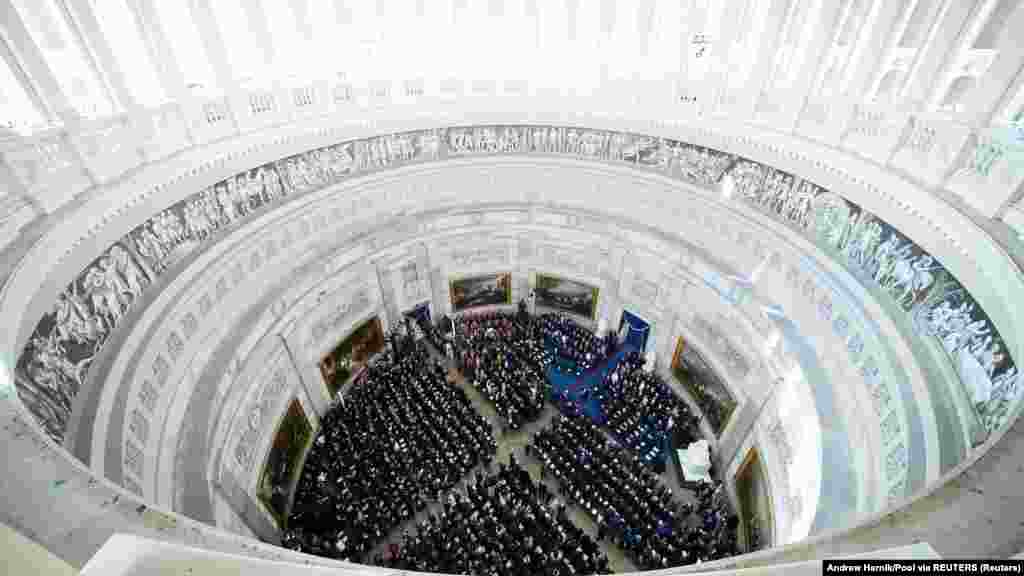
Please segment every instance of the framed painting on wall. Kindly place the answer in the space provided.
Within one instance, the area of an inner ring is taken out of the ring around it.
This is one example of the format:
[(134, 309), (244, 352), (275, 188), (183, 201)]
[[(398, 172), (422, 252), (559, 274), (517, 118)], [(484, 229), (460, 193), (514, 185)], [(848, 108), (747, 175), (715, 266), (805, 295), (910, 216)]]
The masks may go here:
[(285, 414), (280, 421), (260, 477), (256, 495), (272, 514), (281, 528), (285, 528), (290, 497), (301, 466), (303, 457), (312, 438), (312, 427), (298, 399), (293, 397)]
[(320, 371), (331, 396), (334, 397), (351, 375), (360, 371), (370, 359), (385, 347), (385, 337), (379, 317), (374, 316), (357, 327), (347, 336), (328, 354), (320, 361)]
[(680, 336), (673, 356), (672, 371), (677, 380), (684, 386), (700, 409), (710, 425), (716, 436), (720, 436), (726, 427), (731, 416), (737, 405), (737, 401), (724, 382), (696, 348), (688, 343)]
[(535, 292), (537, 305), (566, 312), (592, 320), (596, 319), (597, 305), (599, 293), (599, 288), (584, 283), (556, 276), (542, 274), (538, 273)]
[(498, 273), (487, 275), (467, 277), (450, 280), (450, 290), (452, 307), (454, 312), (460, 312), (474, 307), (511, 304), (511, 273)]
[(770, 489), (764, 465), (756, 448), (751, 448), (745, 457), (734, 478), (738, 501), (742, 529), (740, 533), (747, 551), (750, 552), (770, 547), (772, 542), (772, 529), (773, 525)]

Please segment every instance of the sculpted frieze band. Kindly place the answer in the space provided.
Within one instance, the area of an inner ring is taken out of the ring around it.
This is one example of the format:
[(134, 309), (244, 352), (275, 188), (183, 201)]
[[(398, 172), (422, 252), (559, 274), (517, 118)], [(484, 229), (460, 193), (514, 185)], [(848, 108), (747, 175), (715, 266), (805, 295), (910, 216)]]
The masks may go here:
[(747, 203), (777, 218), (814, 241), (822, 249), (837, 259), (865, 285), (875, 287), (907, 313), (919, 335), (926, 341), (941, 348), (958, 375), (981, 421), (989, 432), (1001, 426), (1019, 395), (1018, 371), (993, 323), (962, 285), (932, 256), (886, 222), (851, 202), (806, 181), (765, 166), (742, 161), (730, 176), (735, 179), (735, 189)]
[[(63, 440), (73, 402), (92, 360), (141, 293), (174, 262), (238, 224), (285, 199), (381, 169), (451, 157), (502, 154), (553, 154), (634, 166), (702, 186), (716, 186), (728, 175), (743, 201), (785, 222), (841, 261), (865, 283), (876, 286), (913, 317), (922, 337), (941, 347), (957, 371), (988, 430), (1001, 426), (1020, 394), (1017, 370), (991, 320), (961, 285), (933, 257), (876, 216), (806, 180), (759, 163), (676, 140), (619, 132), (554, 126), (504, 125), (447, 128), (407, 132), (333, 144), (246, 170), (198, 192), (153, 216), (113, 244), (68, 286), (49, 313), (41, 319), (17, 363), (16, 381), (20, 399), (55, 440)], [(537, 247), (537, 255), (553, 266), (597, 274), (599, 266), (570, 253)], [(992, 153), (975, 154), (975, 172), (984, 172)], [(215, 293), (227, 294), (227, 278)], [(178, 344), (168, 343), (172, 358)], [(161, 385), (160, 369), (154, 381)]]

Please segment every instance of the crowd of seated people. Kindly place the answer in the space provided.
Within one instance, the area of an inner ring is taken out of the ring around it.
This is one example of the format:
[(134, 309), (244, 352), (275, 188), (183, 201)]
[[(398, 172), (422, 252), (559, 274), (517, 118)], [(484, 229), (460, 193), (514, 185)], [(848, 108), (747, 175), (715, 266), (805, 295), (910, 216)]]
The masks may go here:
[(697, 561), (734, 554), (736, 550), (726, 553), (724, 547), (708, 548), (699, 539), (692, 539), (686, 524), (691, 511), (675, 503), (670, 492), (651, 470), (641, 465), (637, 455), (613, 444), (586, 418), (573, 418), (559, 415), (550, 427), (536, 434), (528, 448), (529, 453), (541, 461), (546, 471), (556, 479), (563, 494), (590, 515), (598, 525), (599, 540), (609, 536), (615, 544), (624, 548), (637, 566), (643, 569), (657, 569), (689, 564)]
[(439, 325), (433, 324), (423, 317), (419, 317), (416, 321), (417, 326), (430, 344), (438, 351), (447, 356), (447, 351), (451, 344), (451, 339), (444, 333)]
[(429, 359), (423, 346), (415, 347), (398, 361), (386, 353), (370, 366), (366, 375), (322, 417), (321, 427), (305, 461), (282, 544), (295, 550), (340, 559), (358, 559), (392, 530), (451, 487), (476, 464), (489, 464), (497, 449), (490, 425), (477, 413), (463, 391), (447, 382), (443, 368)]
[(636, 452), (644, 463), (654, 467), (657, 472), (663, 472), (667, 456), (666, 449), (671, 443), (673, 430), (679, 430), (681, 444), (685, 446), (699, 437), (698, 422), (686, 405), (657, 374), (643, 371), (644, 359), (640, 354), (634, 351), (626, 355), (618, 365), (606, 375), (600, 396), (607, 419), (607, 426), (618, 440)]
[(695, 516), (696, 527), (687, 533), (687, 544), (696, 550), (699, 560), (716, 559), (730, 556), (737, 553), (737, 531), (739, 520), (732, 512), (722, 483), (718, 481), (707, 483), (700, 483), (693, 489), (696, 501), (695, 506), (686, 506)]
[(610, 354), (613, 335), (603, 339), (598, 337), (589, 330), (581, 326), (566, 315), (551, 313), (546, 313), (536, 318), (534, 329), (548, 345), (553, 347), (560, 358), (571, 361), (572, 365), (569, 369), (578, 376), (590, 369)]
[(536, 348), (530, 345), (528, 331), (512, 315), (496, 313), (465, 318), (459, 322), (460, 359), (471, 382), (494, 406), (497, 412), (510, 429), (517, 430), (524, 424), (538, 418), (544, 409), (545, 400), (549, 393), (549, 386), (543, 371), (538, 369), (537, 360), (544, 361), (543, 357), (536, 359)]
[(533, 482), (528, 473), (516, 461), (513, 454), (509, 465), (502, 463), (498, 473), (486, 476), (479, 472), (467, 485), (465, 493), (452, 491), (448, 494), (443, 510), (419, 523), (413, 536), (404, 531), (401, 542), (389, 545), (386, 557), (382, 554), (374, 558), (375, 563), (400, 569), (452, 574), (467, 574), (493, 576), (531, 576), (537, 574), (560, 576), (579, 576), (611, 573), (607, 559), (596, 542), (570, 522), (563, 505), (559, 505), (544, 485)]
[(535, 321), (532, 317), (528, 317), (524, 320), (517, 320), (517, 326), (519, 327), (514, 348), (522, 360), (533, 367), (538, 373), (545, 374), (548, 367), (555, 362), (555, 355), (552, 350), (545, 346), (542, 338), (536, 337), (533, 328)]

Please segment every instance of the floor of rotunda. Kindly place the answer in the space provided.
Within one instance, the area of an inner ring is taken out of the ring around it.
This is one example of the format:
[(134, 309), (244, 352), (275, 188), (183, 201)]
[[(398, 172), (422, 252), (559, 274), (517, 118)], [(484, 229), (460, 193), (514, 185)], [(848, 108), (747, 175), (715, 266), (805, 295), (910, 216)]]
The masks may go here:
[[(541, 463), (533, 457), (526, 454), (525, 447), (535, 433), (547, 427), (558, 412), (557, 406), (548, 401), (541, 416), (535, 420), (525, 424), (517, 431), (504, 431), (500, 418), (494, 408), (454, 365), (452, 361), (439, 352), (428, 342), (423, 342), (434, 358), (438, 359), (447, 367), (449, 380), (465, 391), (477, 412), (489, 422), (498, 445), (494, 464), (509, 462), (509, 456), (513, 454), (535, 481), (543, 482), (553, 494), (560, 494), (557, 482), (549, 475), (541, 476)], [(636, 567), (625, 554), (623, 549), (611, 543), (608, 539), (601, 541), (597, 540), (597, 527), (593, 520), (577, 505), (559, 496), (559, 500), (566, 504), (566, 510), (572, 522), (599, 543), (601, 549), (606, 555), (613, 571), (617, 573), (638, 571)], [(443, 507), (440, 502), (431, 502), (427, 507), (394, 529), (376, 546), (363, 556), (362, 561), (367, 562), (377, 554), (383, 554), (390, 543), (400, 542), (404, 531), (413, 531), (417, 525), (431, 514), (439, 514)], [(675, 498), (681, 503), (694, 503), (693, 494), (681, 486), (675, 467), (669, 464), (661, 477), (665, 485), (672, 490)], [(486, 471), (486, 467), (479, 465), (465, 474), (453, 489), (464, 493), (466, 483), (479, 471)]]

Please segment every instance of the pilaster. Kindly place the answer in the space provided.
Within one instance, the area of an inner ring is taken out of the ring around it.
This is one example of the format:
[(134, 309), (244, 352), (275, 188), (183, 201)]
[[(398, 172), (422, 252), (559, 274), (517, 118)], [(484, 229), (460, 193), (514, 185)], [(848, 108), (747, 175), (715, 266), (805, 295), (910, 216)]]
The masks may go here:
[(263, 541), (278, 545), (280, 544), (280, 534), (276, 526), (269, 520), (259, 504), (252, 495), (248, 493), (237, 478), (229, 472), (222, 469), (218, 477), (214, 482), (214, 487), (246, 525), (251, 530)]

